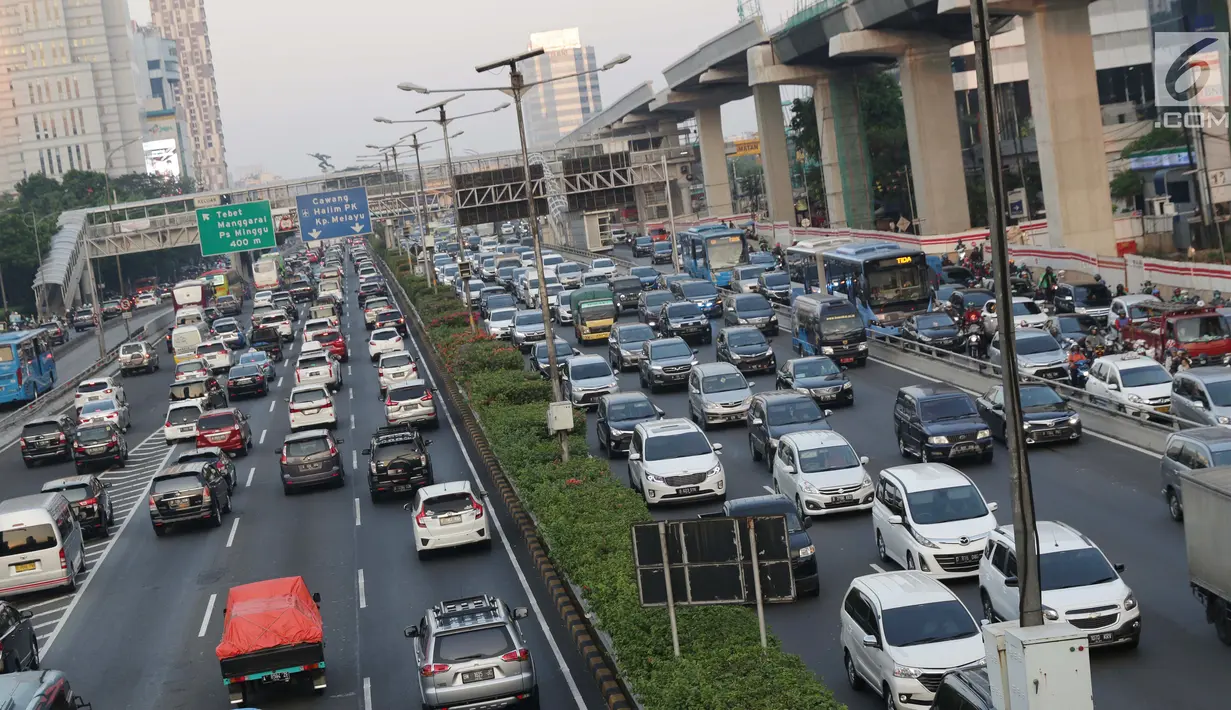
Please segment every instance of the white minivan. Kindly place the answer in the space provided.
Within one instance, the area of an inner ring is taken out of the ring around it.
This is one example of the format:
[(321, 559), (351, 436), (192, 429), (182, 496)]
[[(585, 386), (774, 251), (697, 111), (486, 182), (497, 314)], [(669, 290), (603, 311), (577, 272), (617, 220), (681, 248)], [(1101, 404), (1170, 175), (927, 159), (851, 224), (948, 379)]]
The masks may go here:
[(77, 576), (85, 570), (85, 554), (82, 531), (72, 512), (71, 505), (61, 492), (48, 492), (19, 497), (0, 502), (0, 599), (57, 587), (76, 588)]
[(174, 328), (171, 337), (171, 342), (174, 353), (174, 359), (177, 364), (190, 360), (198, 359), (196, 349), (199, 344), (206, 340), (206, 331), (203, 323), (181, 325)]

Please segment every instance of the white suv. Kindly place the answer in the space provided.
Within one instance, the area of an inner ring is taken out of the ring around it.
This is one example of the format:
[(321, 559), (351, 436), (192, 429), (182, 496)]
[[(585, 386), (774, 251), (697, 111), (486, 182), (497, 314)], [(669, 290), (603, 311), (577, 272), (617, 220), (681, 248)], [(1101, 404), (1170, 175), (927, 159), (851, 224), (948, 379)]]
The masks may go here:
[(380, 395), (382, 399), (389, 387), (418, 378), (417, 364), (412, 357), (406, 350), (381, 354), (377, 367)]
[[(1045, 620), (1068, 623), (1089, 633), (1089, 646), (1122, 645), (1134, 648), (1139, 644), (1141, 630), (1141, 611), (1132, 591), (1119, 575), (1124, 565), (1113, 565), (1092, 541), (1066, 524), (1052, 521), (1038, 521), (1037, 525), (1041, 587)], [(1014, 531), (1006, 525), (992, 530), (979, 565), (979, 588), (984, 617), (991, 621), (1018, 619), (1020, 596)]]
[(840, 617), (840, 633), (847, 679), (853, 689), (860, 690), (866, 687), (881, 695), (887, 708), (928, 708), (945, 674), (952, 670), (985, 665), (985, 651), (980, 627), (956, 595), (942, 583), (918, 571), (906, 570), (860, 576), (852, 580), (844, 597)]
[(1091, 366), (1085, 388), (1089, 394), (1105, 398), (1127, 411), (1136, 415), (1146, 417), (1153, 412), (1170, 412), (1172, 375), (1154, 360), (1134, 353), (1123, 353), (1097, 358)]
[(841, 512), (871, 509), (875, 486), (864, 468), (869, 458), (858, 456), (847, 440), (835, 431), (813, 430), (784, 434), (779, 440), (774, 456), (772, 469), (773, 485), (776, 490), (794, 501), (801, 520), (809, 516), (818, 516)]
[(188, 402), (171, 403), (166, 414), (164, 429), (164, 437), (167, 445), (173, 445), (180, 441), (195, 442), (197, 435), (197, 423), (203, 411), (201, 405), (194, 401)]
[(121, 404), (127, 403), (126, 396), (123, 386), (119, 384), (111, 377), (100, 377), (83, 381), (77, 386), (74, 396), (74, 406), (79, 412), (87, 403), (107, 400), (113, 400)]
[(196, 346), (195, 353), (197, 358), (205, 361), (211, 373), (221, 373), (227, 371), (233, 363), (230, 348), (221, 339), (202, 342)]
[(320, 384), (328, 387), (331, 391), (336, 392), (342, 387), (343, 383), (340, 366), (329, 353), (319, 352), (300, 355), (295, 370), (296, 385)]
[(977, 576), (985, 539), (997, 525), (994, 513), (998, 504), (986, 502), (978, 488), (965, 474), (946, 464), (920, 463), (889, 468), (881, 471), (872, 508), (872, 520), (878, 554), (883, 561), (894, 561), (908, 569), (918, 569), (939, 579)]
[(337, 418), (333, 400), (327, 388), (323, 385), (305, 385), (294, 388), (289, 399), (289, 416), (290, 428), (293, 433), (301, 429), (318, 428), (336, 429)]
[(473, 491), (469, 481), (451, 481), (422, 487), (416, 493), (414, 502), (406, 504), (403, 508), (413, 511), (415, 524), (413, 531), (416, 552), (422, 560), (432, 550), (475, 544), (491, 547), (489, 518), (482, 503)]
[(375, 364), (382, 353), (395, 352), (404, 350), (405, 346), (402, 337), (395, 328), (380, 328), (373, 331), (368, 343), (368, 349), (370, 360)]
[(718, 458), (722, 444), (712, 444), (697, 425), (685, 419), (664, 419), (640, 424), (635, 427), (628, 455), (630, 484), (636, 490), (640, 492), (648, 505), (666, 502), (689, 501), (707, 498), (726, 499), (724, 468)]

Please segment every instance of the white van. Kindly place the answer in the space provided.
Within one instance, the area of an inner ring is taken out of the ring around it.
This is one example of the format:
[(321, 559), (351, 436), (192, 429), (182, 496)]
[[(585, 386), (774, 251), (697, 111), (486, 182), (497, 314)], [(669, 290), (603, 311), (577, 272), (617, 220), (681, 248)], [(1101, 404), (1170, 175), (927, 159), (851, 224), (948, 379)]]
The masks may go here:
[(175, 313), (175, 326), (186, 325), (205, 324), (205, 319), (203, 310), (197, 307), (183, 307)]
[(171, 343), (174, 353), (174, 360), (176, 364), (198, 358), (196, 351), (197, 346), (206, 339), (206, 332), (204, 323), (177, 326), (172, 330)]
[(24, 496), (0, 502), (0, 597), (4, 598), (62, 586), (75, 590), (77, 576), (85, 570), (85, 554), (82, 531), (73, 514), (70, 503), (62, 493), (51, 492)]

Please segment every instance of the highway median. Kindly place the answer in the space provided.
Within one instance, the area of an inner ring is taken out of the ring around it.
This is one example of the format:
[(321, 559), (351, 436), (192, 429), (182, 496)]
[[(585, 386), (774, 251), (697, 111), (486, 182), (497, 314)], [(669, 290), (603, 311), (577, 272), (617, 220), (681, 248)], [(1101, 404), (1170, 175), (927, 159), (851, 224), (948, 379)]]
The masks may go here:
[[(640, 706), (652, 710), (735, 708), (750, 710), (834, 710), (843, 707), (799, 657), (782, 651), (780, 642), (771, 635), (768, 650), (760, 647), (756, 615), (749, 607), (680, 607), (678, 617), (681, 658), (674, 658), (667, 610), (641, 608), (632, 559), (630, 524), (652, 520), (645, 502), (622, 481), (613, 476), (608, 461), (587, 455), (584, 415), (579, 414), (568, 448), (576, 453), (567, 463), (560, 460), (559, 441), (546, 430), (546, 411), (551, 398), (550, 383), (526, 369), (522, 355), (511, 344), (470, 332), (464, 307), (447, 286), (434, 292), (425, 279), (397, 271), (398, 282), (420, 319), (416, 326), (439, 370), (456, 386), (455, 408), (468, 408), (477, 424), (472, 434), (477, 450), (489, 449), (537, 534), (545, 555), (576, 598), (622, 681)], [(595, 673), (610, 707), (629, 707), (615, 683), (608, 683)], [(406, 262), (388, 255), (390, 274)]]

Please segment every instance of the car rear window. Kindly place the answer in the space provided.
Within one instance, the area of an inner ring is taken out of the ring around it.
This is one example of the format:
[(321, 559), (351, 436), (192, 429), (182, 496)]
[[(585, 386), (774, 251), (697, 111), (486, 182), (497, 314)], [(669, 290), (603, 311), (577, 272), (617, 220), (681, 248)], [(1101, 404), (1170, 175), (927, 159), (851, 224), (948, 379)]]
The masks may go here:
[(293, 393), (291, 397), (291, 402), (295, 404), (301, 404), (314, 402), (327, 399), (327, 394), (321, 389), (312, 389), (310, 390), (304, 390)]
[(139, 354), (144, 351), (143, 346), (139, 344), (125, 344), (121, 346), (120, 353), (122, 355)]
[(460, 492), (458, 493), (449, 493), (426, 499), (424, 503), (424, 510), (427, 515), (434, 516), (444, 515), (461, 512), (471, 507), (472, 503), (471, 497), (468, 493)]
[(165, 478), (156, 480), (153, 485), (152, 493), (157, 494), (175, 493), (183, 491), (188, 491), (203, 488), (203, 483), (199, 476), (195, 474), (190, 474)]
[(515, 648), (506, 630), (502, 627), (491, 627), (436, 636), (435, 662), (456, 663), (478, 659), (499, 657)]
[(323, 367), (327, 366), (329, 362), (327, 357), (323, 356), (304, 356), (299, 359), (297, 367), (299, 369), (319, 367)]
[(408, 354), (402, 353), (381, 358), (380, 367), (387, 368), (403, 367), (411, 365), (413, 362)]
[(178, 364), (176, 367), (176, 373), (189, 373), (203, 370), (205, 366), (203, 362), (198, 360), (193, 360)]
[(386, 331), (377, 331), (372, 336), (372, 340), (390, 340), (399, 337), (399, 334), (393, 330)]
[(331, 343), (341, 338), (339, 331), (330, 331), (324, 331), (313, 334), (312, 339), (319, 343)]
[(8, 529), (0, 533), (0, 557), (4, 557), (29, 553), (52, 548), (58, 544), (52, 524), (40, 524), (32, 526)]
[(86, 414), (103, 411), (112, 411), (117, 408), (114, 400), (101, 400), (103, 401), (92, 402), (85, 404), (81, 411), (82, 414)]
[(82, 393), (97, 392), (108, 389), (111, 386), (105, 382), (87, 382), (79, 385), (77, 391)]
[(169, 394), (169, 399), (174, 401), (186, 399), (195, 399), (205, 397), (207, 392), (205, 383), (201, 381), (172, 385)]
[(69, 502), (78, 502), (86, 499), (90, 494), (90, 488), (86, 485), (75, 485), (61, 488), (44, 489), (44, 492), (58, 492), (65, 496)]
[(222, 413), (212, 413), (201, 416), (198, 422), (198, 430), (201, 431), (225, 429), (234, 426), (236, 423), (234, 414), (230, 412), (224, 412)]
[(225, 353), (227, 349), (226, 345), (222, 343), (210, 343), (208, 344), (203, 344), (198, 346), (197, 351), (199, 353)]
[(422, 398), (426, 392), (426, 386), (422, 384), (410, 385), (395, 388), (391, 388), (388, 392), (388, 397), (391, 401), (398, 402), (402, 402)]
[(196, 422), (200, 416), (200, 411), (195, 407), (179, 407), (169, 411), (167, 418), (167, 423), (175, 425), (179, 425)]
[(284, 446), (284, 452), (287, 457), (304, 457), (324, 453), (330, 450), (331, 444), (328, 438), (324, 437), (319, 437), (315, 438), (287, 442)]
[(60, 430), (57, 424), (53, 422), (41, 422), (28, 424), (23, 427), (22, 432), (22, 437), (33, 437), (59, 433)]
[(238, 324), (234, 322), (217, 322), (213, 325), (215, 332), (224, 333), (235, 332), (239, 330)]

